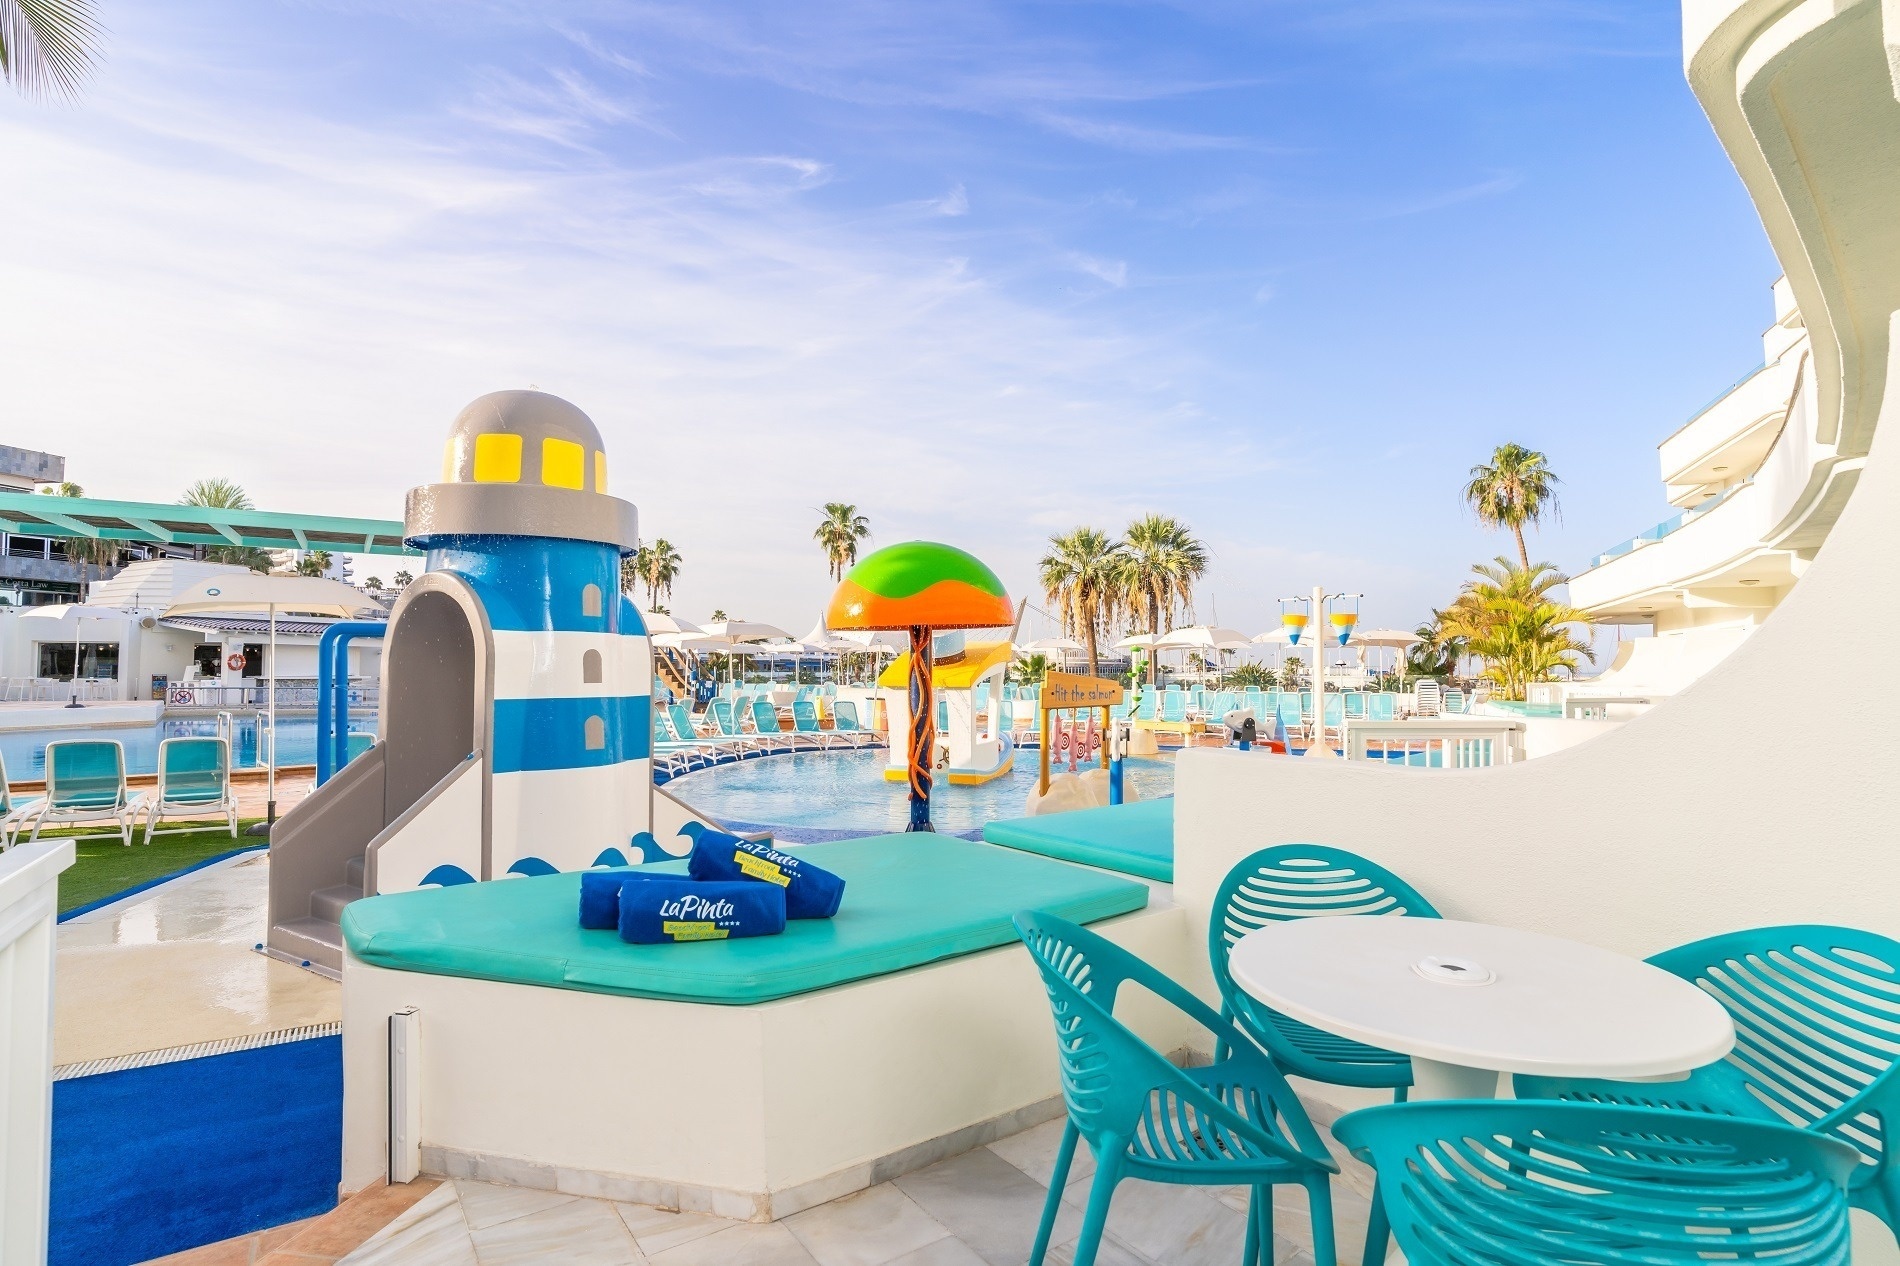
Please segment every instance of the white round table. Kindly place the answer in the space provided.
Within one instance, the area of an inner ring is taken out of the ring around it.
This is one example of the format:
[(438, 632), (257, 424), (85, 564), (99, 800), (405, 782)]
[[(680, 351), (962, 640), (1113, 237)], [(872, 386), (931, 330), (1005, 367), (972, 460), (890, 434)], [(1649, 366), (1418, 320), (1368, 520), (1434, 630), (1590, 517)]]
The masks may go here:
[(1415, 1099), (1495, 1097), (1499, 1072), (1663, 1081), (1725, 1057), (1736, 1040), (1732, 1021), (1719, 1003), (1694, 985), (1648, 964), (1601, 948), (1534, 932), (1461, 921), (1389, 916), (1381, 917), (1317, 917), (1272, 924), (1243, 936), (1231, 949), (1230, 974), (1246, 993), (1287, 1016), (1334, 1034), (1412, 1056)]

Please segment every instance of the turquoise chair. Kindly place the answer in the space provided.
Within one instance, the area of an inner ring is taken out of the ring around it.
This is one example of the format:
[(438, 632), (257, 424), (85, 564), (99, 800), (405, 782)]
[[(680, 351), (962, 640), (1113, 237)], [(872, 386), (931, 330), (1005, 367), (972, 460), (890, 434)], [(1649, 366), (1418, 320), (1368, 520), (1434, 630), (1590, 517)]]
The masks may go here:
[(820, 723), (815, 703), (809, 699), (798, 699), (792, 704), (793, 718), (793, 733), (803, 737), (808, 744), (827, 751), (833, 746), (848, 741), (834, 737), (831, 731), (824, 730)]
[(1405, 915), (1438, 919), (1438, 911), (1410, 885), (1384, 868), (1356, 854), (1323, 845), (1286, 844), (1255, 852), (1230, 870), (1215, 893), (1208, 932), (1209, 963), (1223, 1002), (1222, 1012), (1259, 1041), (1282, 1069), (1295, 1075), (1331, 1084), (1393, 1090), (1401, 1101), (1412, 1082), (1411, 1060), (1405, 1055), (1353, 1041), (1301, 1023), (1262, 1004), (1238, 986), (1229, 970), (1229, 953), (1242, 936), (1269, 924), (1310, 917)]
[(1158, 720), (1169, 723), (1185, 723), (1188, 705), (1188, 696), (1178, 689), (1171, 689), (1164, 692), (1160, 704)]
[[(1086, 1139), (1097, 1163), (1072, 1266), (1093, 1266), (1114, 1191), (1125, 1178), (1186, 1185), (1247, 1186), (1250, 1190), (1244, 1266), (1269, 1266), (1273, 1255), (1272, 1186), (1291, 1183), (1305, 1187), (1310, 1205), (1315, 1266), (1336, 1266), (1329, 1181), (1337, 1166), (1283, 1076), (1233, 1025), (1173, 980), (1097, 935), (1053, 915), (1025, 910), (1013, 918), (1048, 991), (1057, 1033), (1062, 1088), (1068, 1114), (1029, 1266), (1043, 1264), (1079, 1137)], [(1179, 1069), (1113, 1017), (1117, 995), (1124, 982), (1172, 1006), (1221, 1039), (1227, 1053), (1205, 1068)]]
[(1373, 1107), (1348, 1114), (1333, 1124), (1334, 1138), (1375, 1169), (1377, 1183), (1363, 1262), (1384, 1262), (1388, 1227), (1411, 1266), (1699, 1266), (1712, 1260), (1772, 1262), (1777, 1266), (1846, 1266), (1851, 1241), (1846, 1184), (1858, 1156), (1850, 1146), (1779, 1123), (1582, 1104), (1452, 1100)]
[(1367, 719), (1374, 721), (1391, 721), (1396, 719), (1398, 695), (1388, 692), (1381, 692), (1371, 696), (1368, 701)]
[(1344, 715), (1350, 719), (1363, 719), (1367, 717), (1368, 696), (1366, 692), (1360, 691), (1353, 691), (1343, 694), (1344, 706)]
[(794, 751), (799, 744), (784, 730), (776, 707), (768, 696), (761, 695), (752, 699), (751, 712), (756, 737), (767, 750), (776, 750)]
[(739, 758), (740, 752), (737, 745), (725, 741), (705, 738), (700, 735), (688, 707), (682, 703), (674, 703), (667, 706), (665, 710), (675, 737), (680, 743), (691, 743), (699, 748), (707, 764), (717, 764)]
[(1301, 697), (1297, 692), (1281, 692), (1277, 704), (1278, 719), (1288, 735), (1300, 734), (1304, 727), (1305, 721)]
[(1448, 714), (1463, 714), (1467, 711), (1465, 694), (1461, 689), (1453, 687), (1446, 690), (1443, 695), (1442, 710)]
[(877, 735), (861, 724), (856, 703), (851, 700), (839, 700), (832, 705), (834, 733), (848, 735), (847, 740), (855, 745), (870, 745), (877, 742)]
[(63, 740), (49, 743), (45, 750), (46, 772), (46, 796), (28, 812), (33, 824), (30, 842), (47, 825), (72, 822), (113, 821), (117, 832), (89, 832), (72, 838), (92, 838), (117, 833), (126, 847), (131, 845), (138, 812), (143, 798), (130, 795), (126, 784), (122, 744), (109, 740)]
[(764, 744), (756, 737), (743, 731), (741, 719), (743, 713), (737, 711), (734, 701), (722, 698), (712, 701), (708, 709), (708, 714), (712, 719), (718, 737), (739, 748), (742, 754), (763, 750)]
[[(145, 800), (146, 823), (142, 842), (149, 845), (154, 835), (192, 832), (204, 829), (205, 820), (224, 817), (231, 839), (237, 838), (238, 802), (231, 779), (228, 743), (218, 737), (181, 737), (162, 740), (158, 751), (156, 788)], [(169, 816), (190, 819), (197, 824), (160, 829), (158, 822)]]
[(1891, 1120), (1900, 1125), (1900, 960), (1900, 942), (1871, 932), (1824, 925), (1791, 925), (1724, 934), (1662, 952), (1646, 961), (1707, 991), (1728, 1010), (1737, 1032), (1736, 1047), (1725, 1060), (1697, 1069), (1684, 1081), (1636, 1083), (1514, 1075), (1517, 1096), (1696, 1111), (1794, 1123), (1857, 1148), (1860, 1156), (1850, 1187), (1851, 1201), (1900, 1233), (1900, 1182), (1884, 1127)]
[(0, 757), (0, 851), (10, 846), (22, 823), (34, 810), (40, 801), (39, 797), (23, 799), (14, 797), (10, 790), (3, 757)]
[(946, 734), (949, 728), (949, 715), (947, 700), (939, 699), (936, 704), (935, 715), (935, 726), (939, 735)]

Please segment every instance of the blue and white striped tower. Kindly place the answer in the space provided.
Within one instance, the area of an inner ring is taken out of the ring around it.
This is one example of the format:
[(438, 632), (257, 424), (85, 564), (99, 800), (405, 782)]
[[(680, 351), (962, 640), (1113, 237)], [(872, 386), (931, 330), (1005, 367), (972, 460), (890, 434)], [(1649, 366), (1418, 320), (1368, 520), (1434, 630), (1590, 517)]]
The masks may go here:
[[(428, 593), (461, 608), (477, 645), (473, 687), (489, 706), (474, 738), (487, 757), (481, 878), (571, 870), (638, 859), (631, 837), (651, 826), (651, 648), (640, 615), (620, 591), (620, 559), (638, 545), (636, 508), (607, 494), (607, 460), (598, 430), (582, 411), (557, 397), (533, 391), (505, 391), (483, 396), (463, 410), (450, 430), (441, 482), (411, 490), (406, 507), (405, 538), (427, 552), (427, 571), (411, 587), (397, 618)], [(401, 690), (454, 694), (455, 686), (432, 683), (426, 671), (395, 684)], [(413, 710), (422, 701), (390, 699), (390, 709)]]

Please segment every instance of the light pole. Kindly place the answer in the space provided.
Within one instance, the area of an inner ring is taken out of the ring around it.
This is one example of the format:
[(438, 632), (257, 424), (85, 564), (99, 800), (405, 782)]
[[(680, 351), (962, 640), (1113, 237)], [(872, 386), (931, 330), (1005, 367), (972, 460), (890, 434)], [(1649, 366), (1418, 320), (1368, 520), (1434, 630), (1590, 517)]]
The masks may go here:
[[(1312, 632), (1312, 652), (1313, 738), (1304, 755), (1325, 758), (1334, 754), (1326, 744), (1324, 732), (1325, 692), (1325, 648), (1329, 638), (1342, 647), (1348, 642), (1358, 619), (1358, 612), (1336, 609), (1329, 614), (1326, 603), (1350, 600), (1356, 604), (1364, 595), (1344, 593), (1327, 594), (1322, 586), (1316, 585), (1309, 595), (1282, 598), (1282, 621), (1290, 643), (1296, 647), (1304, 633)], [(1288, 603), (1308, 605), (1305, 612), (1285, 609)]]

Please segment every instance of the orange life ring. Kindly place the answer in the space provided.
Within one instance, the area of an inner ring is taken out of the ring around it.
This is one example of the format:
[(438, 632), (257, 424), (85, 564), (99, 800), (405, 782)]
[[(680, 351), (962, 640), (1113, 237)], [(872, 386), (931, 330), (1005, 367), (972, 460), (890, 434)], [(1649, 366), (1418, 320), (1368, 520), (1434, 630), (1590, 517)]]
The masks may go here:
[(227, 657), (226, 664), (227, 668), (232, 671), (241, 671), (244, 667), (247, 659), (242, 653), (234, 652)]

